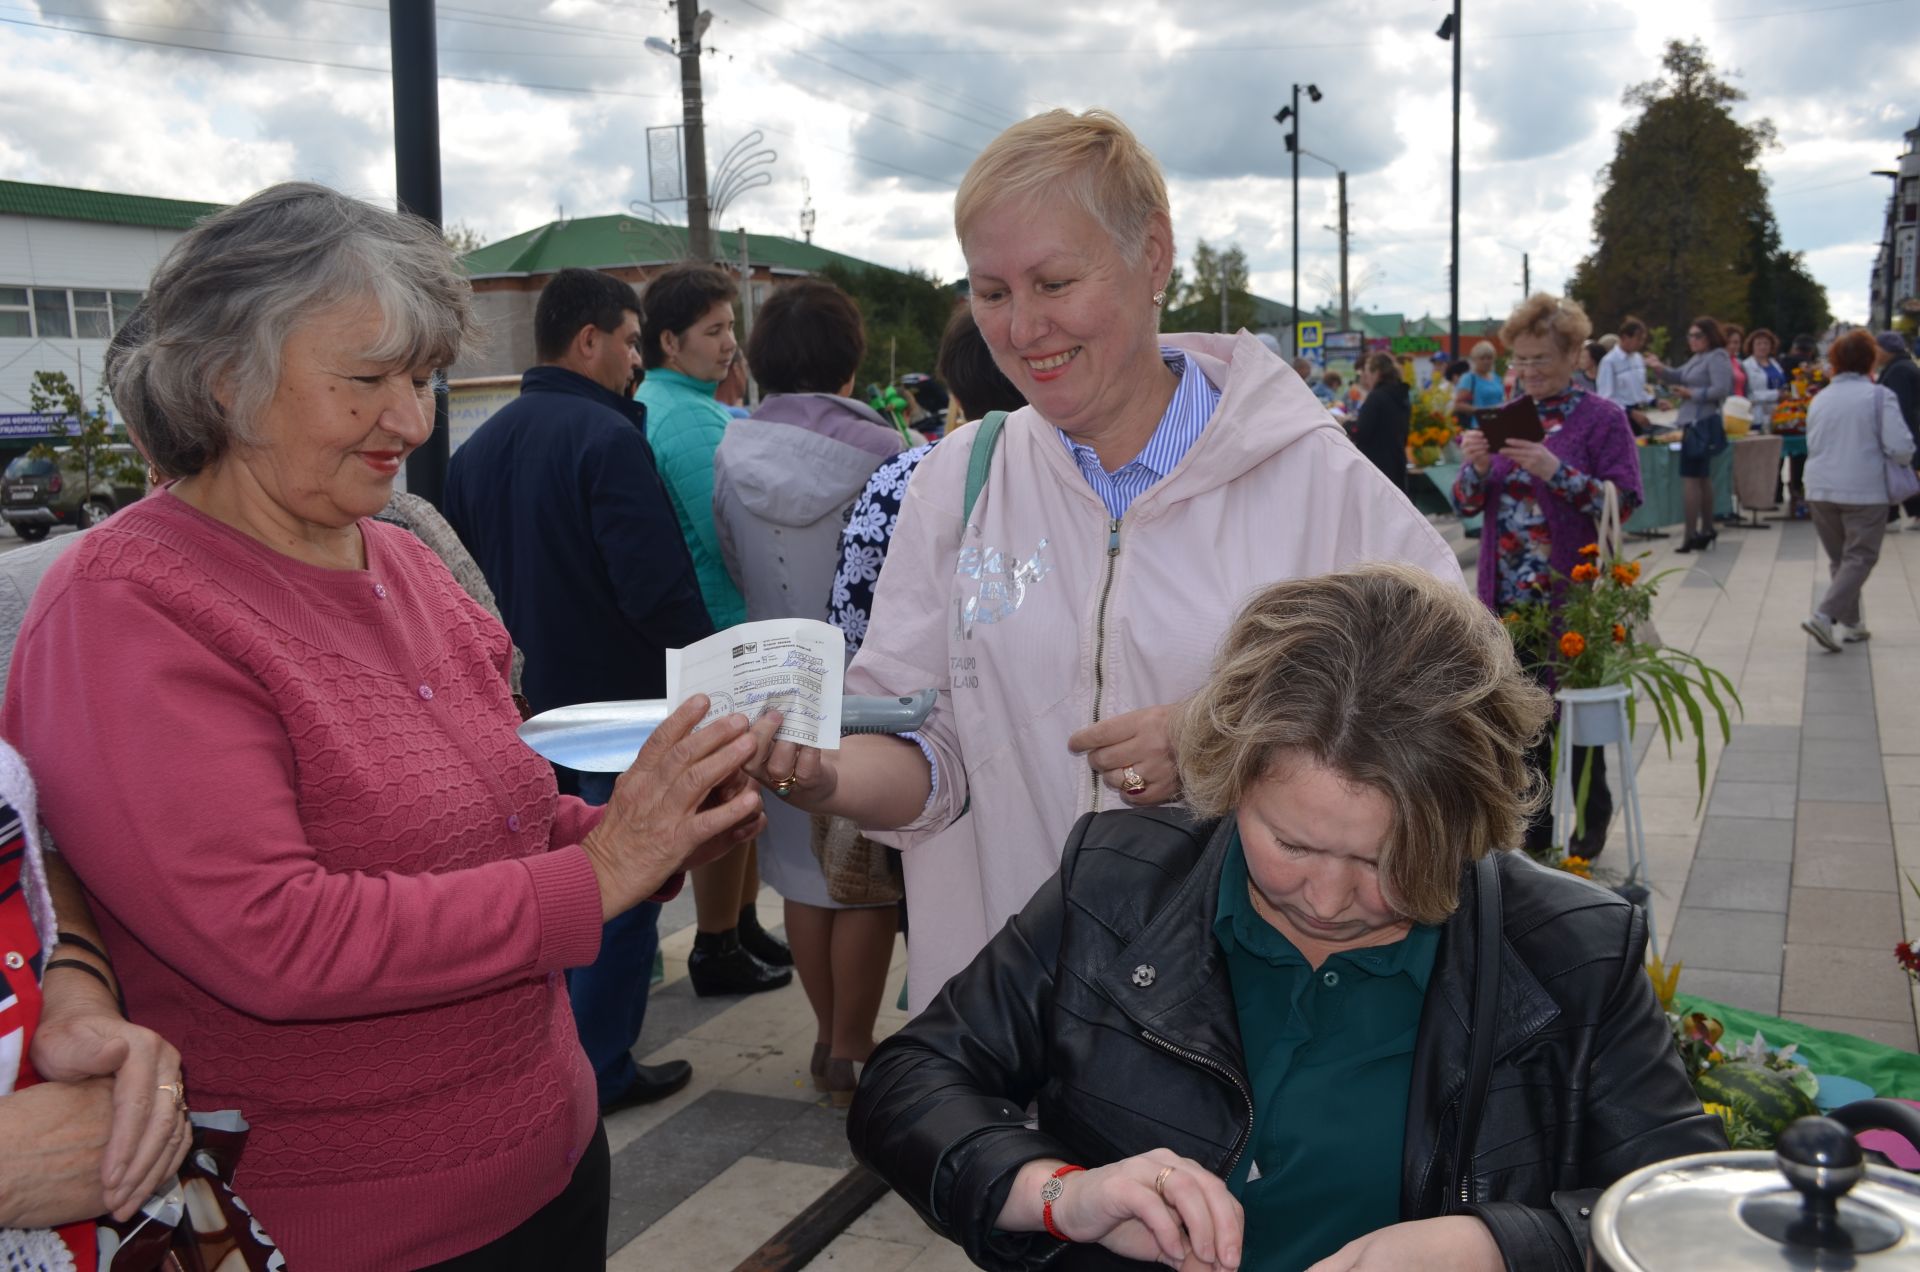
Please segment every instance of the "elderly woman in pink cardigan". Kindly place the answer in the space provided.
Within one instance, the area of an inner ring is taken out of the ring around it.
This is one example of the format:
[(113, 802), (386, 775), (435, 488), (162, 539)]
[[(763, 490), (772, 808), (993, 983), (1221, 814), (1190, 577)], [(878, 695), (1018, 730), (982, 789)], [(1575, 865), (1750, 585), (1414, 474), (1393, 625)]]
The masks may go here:
[(472, 327), (468, 284), (435, 228), (310, 184), (268, 189), (200, 223), (171, 250), (149, 289), (150, 330), (110, 360), (107, 379), (140, 447), (177, 480), (89, 533), (41, 583), (20, 636), (1, 723), (35, 769), (44, 817), (94, 902), (134, 1019), (177, 1041), (194, 1103), (243, 1111), (253, 1135), (234, 1187), (301, 1272), (433, 1266), (581, 1269), (602, 1267), (609, 1194), (606, 1140), (560, 972), (593, 961), (605, 920), (677, 886), (680, 869), (722, 852), (763, 823), (759, 793), (738, 771), (753, 749), (738, 716), (692, 735), (705, 699), (691, 701), (620, 779), (604, 809), (557, 796), (552, 769), (518, 741), (506, 634), (411, 533), (373, 519), (432, 423), (432, 383)]
[[(1448, 546), (1346, 438), (1293, 370), (1252, 335), (1161, 337), (1158, 322), (1175, 256), (1165, 186), (1156, 160), (1114, 115), (1052, 111), (1009, 128), (976, 159), (955, 200), (956, 231), (968, 263), (973, 313), (997, 364), (1031, 405), (1008, 416), (994, 446), (976, 423), (936, 445), (914, 475), (877, 589), (871, 630), (848, 674), (849, 692), (896, 693), (936, 685), (940, 701), (917, 738), (855, 737), (831, 754), (771, 742), (772, 719), (762, 721), (754, 775), (799, 807), (846, 816), (905, 850), (912, 1002), (923, 1006), (1053, 874), (1074, 819), (1091, 809), (1169, 803), (1181, 792), (1168, 727), (1169, 710), (1203, 683), (1215, 648), (1244, 599), (1263, 584), (1379, 560), (1405, 560), (1457, 582), (1460, 568)], [(990, 447), (978, 500), (965, 508), (969, 471), (981, 446)]]

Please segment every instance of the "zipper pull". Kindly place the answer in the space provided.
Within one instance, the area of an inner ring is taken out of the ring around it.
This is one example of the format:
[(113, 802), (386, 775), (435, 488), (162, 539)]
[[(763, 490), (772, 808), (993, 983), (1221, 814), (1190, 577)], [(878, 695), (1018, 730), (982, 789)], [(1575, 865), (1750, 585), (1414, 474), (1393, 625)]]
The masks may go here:
[(1120, 519), (1116, 518), (1110, 521), (1110, 528), (1108, 548), (1109, 557), (1119, 554), (1119, 541)]

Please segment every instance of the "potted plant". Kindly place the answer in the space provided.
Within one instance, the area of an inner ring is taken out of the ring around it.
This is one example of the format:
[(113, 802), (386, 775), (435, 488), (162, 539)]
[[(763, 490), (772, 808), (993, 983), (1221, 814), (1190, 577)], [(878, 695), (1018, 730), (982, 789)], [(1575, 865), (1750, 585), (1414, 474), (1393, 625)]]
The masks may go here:
[[(1652, 604), (1662, 581), (1676, 570), (1643, 579), (1641, 559), (1604, 561), (1596, 545), (1581, 549), (1583, 560), (1535, 600), (1512, 609), (1503, 617), (1522, 659), (1545, 666), (1558, 688), (1574, 745), (1589, 747), (1630, 741), (1619, 735), (1619, 704), (1624, 701), (1629, 730), (1635, 725), (1641, 699), (1652, 704), (1669, 755), (1676, 738), (1694, 737), (1698, 790), (1703, 802), (1707, 776), (1706, 716), (1711, 710), (1724, 740), (1730, 740), (1730, 705), (1738, 710), (1741, 701), (1730, 679), (1697, 656), (1648, 637)], [(1575, 809), (1584, 809), (1591, 766), (1580, 773)]]

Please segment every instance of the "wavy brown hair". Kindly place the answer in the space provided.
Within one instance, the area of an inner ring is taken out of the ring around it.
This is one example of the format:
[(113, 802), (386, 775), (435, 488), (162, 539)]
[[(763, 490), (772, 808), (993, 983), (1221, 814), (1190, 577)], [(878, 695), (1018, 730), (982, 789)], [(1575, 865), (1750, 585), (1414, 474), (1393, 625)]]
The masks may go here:
[(1304, 757), (1388, 798), (1393, 820), (1378, 861), (1384, 895), (1400, 913), (1419, 923), (1439, 923), (1457, 907), (1463, 865), (1519, 843), (1528, 817), (1544, 800), (1544, 786), (1526, 765), (1526, 753), (1551, 716), (1551, 698), (1524, 673), (1499, 622), (1463, 588), (1402, 564), (1374, 564), (1341, 573), (1274, 584), (1257, 593), (1232, 623), (1207, 683), (1183, 706), (1176, 727), (1178, 763), (1187, 801), (1200, 816), (1228, 816), (1280, 761)]

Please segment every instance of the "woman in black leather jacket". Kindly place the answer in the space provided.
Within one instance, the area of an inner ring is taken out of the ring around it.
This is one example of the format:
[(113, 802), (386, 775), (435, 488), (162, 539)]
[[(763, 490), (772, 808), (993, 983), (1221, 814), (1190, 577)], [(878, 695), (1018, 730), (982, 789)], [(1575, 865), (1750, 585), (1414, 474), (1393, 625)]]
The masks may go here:
[(1587, 1213), (1601, 1189), (1641, 1165), (1726, 1144), (1690, 1089), (1644, 969), (1645, 915), (1607, 891), (1509, 852), (1538, 796), (1523, 756), (1548, 717), (1548, 698), (1523, 675), (1497, 622), (1465, 592), (1399, 566), (1372, 567), (1265, 588), (1234, 623), (1208, 685), (1185, 707), (1178, 749), (1191, 812), (1160, 809), (1095, 814), (1077, 825), (1058, 874), (926, 1011), (872, 1055), (848, 1123), (853, 1150), (983, 1268), (1124, 1268), (1159, 1262), (1192, 1269), (1575, 1271), (1584, 1265)]

